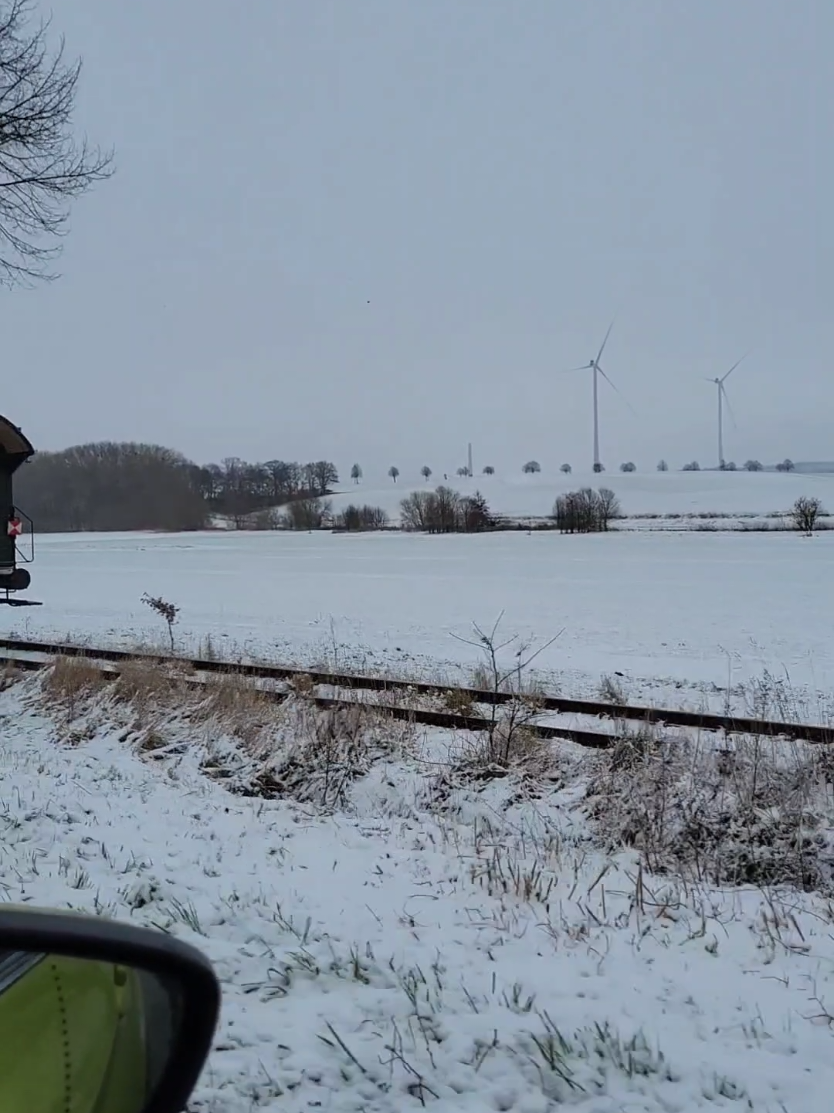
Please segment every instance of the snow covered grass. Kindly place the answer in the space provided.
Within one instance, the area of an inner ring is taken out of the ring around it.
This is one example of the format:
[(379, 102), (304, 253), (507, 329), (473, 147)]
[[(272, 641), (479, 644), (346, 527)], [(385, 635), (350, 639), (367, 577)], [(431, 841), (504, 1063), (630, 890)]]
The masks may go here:
[[(693, 800), (710, 799), (692, 749), (673, 755), (660, 738), (606, 755), (587, 755), (573, 747), (554, 748), (547, 768), (522, 767), (480, 778), (463, 760), (460, 739), (437, 731), (425, 735), (372, 718), (337, 719), (309, 708), (302, 694), (279, 706), (242, 692), (235, 678), (202, 693), (164, 670), (107, 683), (76, 662), (55, 678), (28, 675), (0, 692), (0, 878), (5, 898), (114, 915), (172, 932), (206, 950), (225, 985), (223, 1012), (215, 1049), (191, 1106), (193, 1113), (324, 1108), (339, 1113), (420, 1109), (544, 1113), (562, 1102), (586, 1113), (654, 1113), (716, 1108), (824, 1113), (834, 1082), (834, 918), (827, 888), (809, 893), (759, 877), (756, 884), (720, 887), (685, 854), (657, 857), (658, 844), (629, 846), (599, 803), (621, 818), (630, 787), (645, 808), (660, 777), (667, 822), (647, 828), (673, 840)], [(725, 774), (725, 809), (789, 807), (797, 815), (792, 776), (812, 759), (793, 752), (785, 759), (769, 744)], [(831, 826), (832, 810), (821, 778), (816, 796), (806, 775), (800, 795)], [(752, 772), (777, 795), (751, 796)]]

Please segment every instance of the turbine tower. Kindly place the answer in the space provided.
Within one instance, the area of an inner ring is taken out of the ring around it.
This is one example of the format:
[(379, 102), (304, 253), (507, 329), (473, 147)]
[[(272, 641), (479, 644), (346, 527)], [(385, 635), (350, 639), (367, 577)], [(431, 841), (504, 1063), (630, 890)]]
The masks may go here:
[(613, 320), (606, 333), (596, 359), (591, 359), (589, 363), (569, 370), (573, 372), (584, 370), (592, 370), (593, 374), (593, 454), (594, 470), (598, 472), (601, 468), (599, 437), (599, 389), (598, 378), (600, 374), (617, 393), (621, 393), (601, 367), (600, 360), (613, 327)]
[(725, 402), (730, 416), (734, 420), (732, 411), (724, 384), (727, 379), (749, 353), (745, 353), (722, 377), (709, 378), (705, 380), (717, 386), (718, 420), (718, 469), (723, 469), (725, 465), (723, 437), (723, 407)]

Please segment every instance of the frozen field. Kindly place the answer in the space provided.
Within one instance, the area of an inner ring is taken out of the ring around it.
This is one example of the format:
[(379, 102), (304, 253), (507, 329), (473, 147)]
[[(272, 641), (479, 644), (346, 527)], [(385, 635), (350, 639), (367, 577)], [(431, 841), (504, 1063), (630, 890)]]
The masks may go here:
[(522, 475), (519, 467), (519, 474), (486, 476), (477, 474), (471, 479), (433, 474), (428, 483), (416, 477), (400, 476), (398, 483), (373, 481), (347, 487), (332, 499), (335, 510), (353, 501), (383, 507), (394, 520), (398, 517), (400, 500), (414, 490), (431, 489), (443, 483), (465, 494), (479, 489), (485, 496), (494, 512), (514, 518), (549, 516), (558, 494), (586, 486), (606, 486), (617, 492), (626, 516), (646, 514), (763, 515), (786, 512), (799, 496), (807, 495), (819, 497), (825, 508), (834, 512), (834, 475), (809, 475), (792, 473), (702, 472), (691, 473), (650, 471), (628, 474), (612, 471), (597, 476), (588, 471), (565, 476), (554, 469), (552, 474)]
[(3, 614), (7, 629), (18, 633), (128, 643), (164, 635), (164, 625), (139, 601), (144, 592), (165, 597), (182, 608), (177, 634), (181, 648), (195, 650), (208, 634), (227, 654), (255, 653), (281, 659), (396, 671), (448, 669), (475, 661), (476, 652), (455, 638), (470, 634), (472, 622), (490, 626), (503, 610), (502, 632), (538, 644), (562, 632), (537, 664), (556, 675), (567, 693), (595, 691), (602, 674), (620, 672), (626, 695), (662, 702), (677, 690), (676, 703), (698, 701), (701, 686), (725, 686), (771, 671), (798, 686), (834, 691), (834, 661), (829, 604), (834, 566), (834, 532), (808, 539), (792, 534), (625, 534), (583, 537), (517, 532), (484, 536), (351, 535), (266, 533), (219, 533), (191, 535), (65, 535), (39, 538), (31, 597), (42, 600), (43, 607)]

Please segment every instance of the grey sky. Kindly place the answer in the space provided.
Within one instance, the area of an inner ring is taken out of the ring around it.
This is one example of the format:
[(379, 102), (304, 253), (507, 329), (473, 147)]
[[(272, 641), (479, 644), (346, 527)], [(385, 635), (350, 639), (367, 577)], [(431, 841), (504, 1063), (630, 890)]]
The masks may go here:
[(2, 295), (6, 369), (3, 409), (44, 449), (92, 439), (144, 439), (169, 444), (202, 461), (229, 456), (360, 460), (368, 478), (396, 462), (405, 474), (426, 461), (438, 471), (463, 463), (467, 439), (476, 442), (476, 461), (514, 470), (533, 455), (549, 470), (564, 460), (587, 466), (591, 458), (591, 378), (556, 374), (593, 356), (615, 314), (606, 369), (637, 411), (636, 418), (609, 388), (602, 391), (602, 456), (610, 468), (629, 458), (644, 466), (715, 458), (714, 389), (698, 377), (723, 372), (749, 347), (756, 349), (727, 384), (740, 428), (727, 430), (727, 457), (831, 459), (834, 154), (833, 6), (830, 0), (254, 0), (237, 5), (210, 0), (76, 0), (57, 9), (54, 23), (86, 65), (77, 119), (95, 141), (117, 146), (117, 176), (77, 204), (57, 284)]

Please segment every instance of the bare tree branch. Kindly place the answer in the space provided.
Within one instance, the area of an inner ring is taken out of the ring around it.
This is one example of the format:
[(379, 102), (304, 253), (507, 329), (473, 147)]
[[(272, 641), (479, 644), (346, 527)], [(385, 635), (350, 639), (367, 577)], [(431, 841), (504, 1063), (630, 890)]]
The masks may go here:
[(57, 278), (48, 265), (60, 254), (61, 244), (54, 242), (65, 235), (72, 200), (113, 173), (113, 152), (104, 152), (72, 134), (73, 111), (82, 62), (67, 63), (63, 38), (51, 53), (47, 44), (50, 20), (31, 25), (32, 0), (0, 0), (0, 284), (10, 286)]

